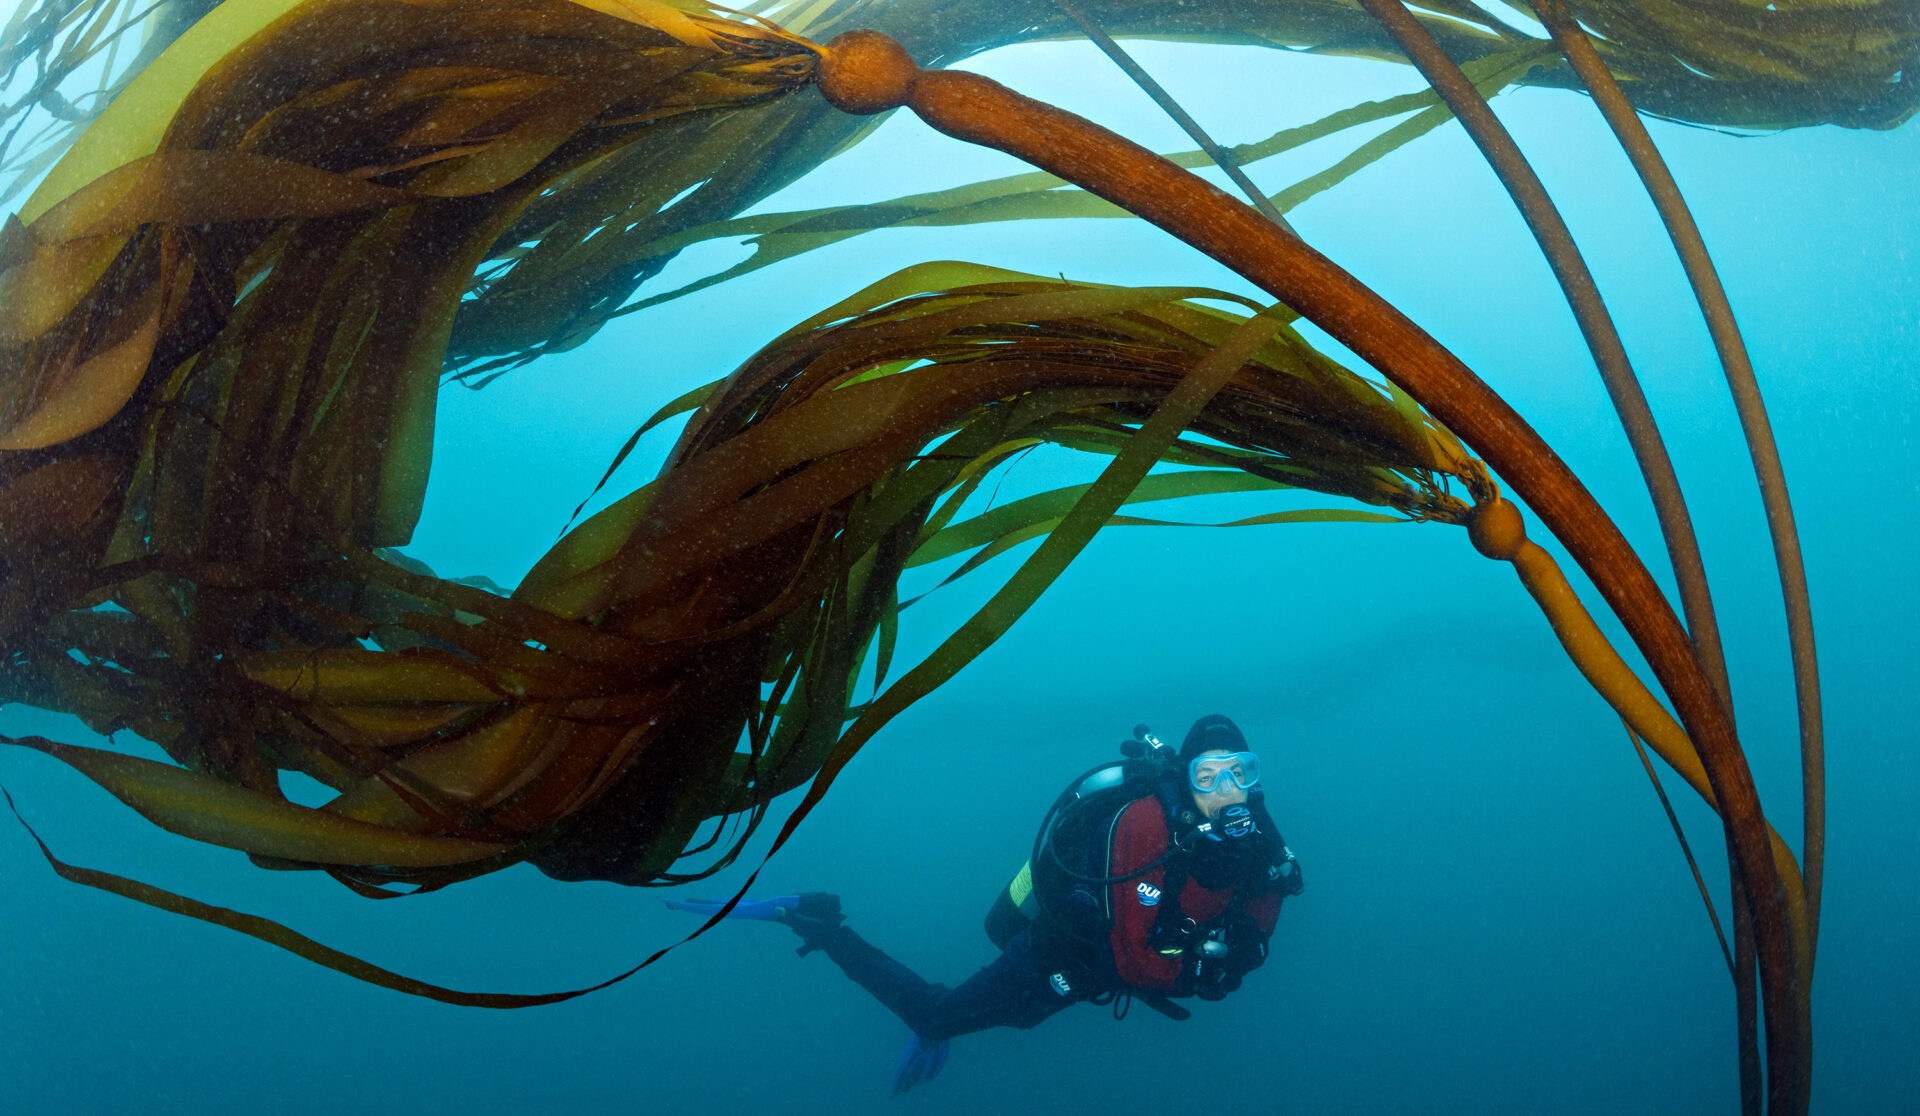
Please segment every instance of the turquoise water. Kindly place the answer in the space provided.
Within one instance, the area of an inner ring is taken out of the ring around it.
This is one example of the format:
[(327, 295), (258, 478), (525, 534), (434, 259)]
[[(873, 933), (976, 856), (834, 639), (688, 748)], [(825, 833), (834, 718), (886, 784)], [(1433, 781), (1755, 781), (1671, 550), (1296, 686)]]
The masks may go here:
[[(1309, 891), (1284, 911), (1271, 962), (1236, 996), (1177, 1025), (1141, 1009), (1117, 1025), (1103, 1008), (1077, 1007), (1035, 1030), (962, 1037), (941, 1080), (895, 1101), (886, 1092), (904, 1028), (821, 958), (796, 959), (782, 930), (725, 925), (615, 988), (555, 1007), (505, 1013), (446, 1007), (357, 984), (253, 941), (57, 881), (18, 827), (0, 823), (0, 1097), (16, 1112), (462, 1111), (1100, 1112), (1141, 1103), (1278, 1113), (1734, 1111), (1732, 991), (1690, 876), (1619, 724), (1567, 664), (1518, 582), (1448, 527), (1352, 526), (1108, 531), (1001, 645), (878, 737), (761, 877), (760, 891), (837, 890), (858, 930), (931, 978), (956, 984), (991, 955), (979, 921), (1062, 782), (1104, 758), (1136, 721), (1175, 737), (1199, 714), (1228, 712), (1266, 758), (1274, 811), (1304, 866)], [(1655, 124), (1741, 314), (1782, 447), (1805, 544), (1824, 670), (1829, 750), (1829, 871), (1815, 1006), (1817, 1113), (1907, 1111), (1920, 1084), (1910, 820), (1920, 781), (1912, 730), (1920, 605), (1909, 576), (1920, 524), (1913, 458), (1920, 335), (1920, 133), (1808, 129), (1761, 139)], [(429, 508), (412, 551), (444, 572), (518, 579), (643, 416), (827, 302), (910, 261), (948, 256), (1090, 281), (1244, 286), (1202, 257), (1133, 222), (1088, 221), (872, 235), (622, 321), (588, 346), (474, 392), (448, 388)], [(1589, 103), (1570, 94), (1527, 90), (1496, 103), (1569, 216), (1634, 355), (1690, 495), (1725, 629), (1743, 739), (1771, 818), (1792, 840), (1798, 832), (1798, 759), (1781, 613), (1757, 497), (1706, 336), (1651, 210)], [(1659, 549), (1643, 490), (1565, 307), (1511, 205), (1457, 128), (1446, 127), (1289, 215), (1306, 239), (1372, 284), (1466, 359), (1541, 429), (1649, 557)], [(259, 873), (239, 856), (162, 835), (56, 762), (8, 750), (0, 778), (62, 857), (268, 916), (397, 970), (461, 988), (536, 992), (603, 980), (692, 929), (648, 891), (553, 882), (526, 867), (401, 903), (365, 903), (320, 876)], [(1226, 142), (1247, 141), (1345, 105), (1418, 87), (1411, 70), (1263, 52), (1141, 46), (1140, 57)], [(1017, 169), (896, 118), (851, 154), (765, 208), (877, 199)], [(1167, 151), (1189, 146), (1090, 49), (1038, 47), (998, 52), (973, 66)], [(901, 661), (923, 653), (984, 599), (991, 573), (907, 613)], [(1037, 455), (1016, 468), (1000, 497), (1085, 477), (1086, 463)], [(1667, 780), (1711, 881), (1725, 877), (1710, 815)], [(61, 718), (9, 707), (0, 731), (86, 739)], [(1277, 188), (1333, 158), (1311, 148), (1255, 175)], [(688, 278), (739, 253), (724, 246), (675, 265)], [(1225, 519), (1245, 512), (1224, 503), (1164, 512)], [(648, 475), (639, 454), (614, 483), (622, 492)], [(724, 894), (743, 868), (693, 892)]]

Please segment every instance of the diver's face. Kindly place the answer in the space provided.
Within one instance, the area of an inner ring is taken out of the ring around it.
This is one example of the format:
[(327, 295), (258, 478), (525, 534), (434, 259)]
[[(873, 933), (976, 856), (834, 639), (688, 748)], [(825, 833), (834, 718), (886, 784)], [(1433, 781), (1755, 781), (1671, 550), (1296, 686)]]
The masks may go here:
[[(1201, 792), (1190, 785), (1189, 789), (1196, 807), (1211, 821), (1216, 819), (1221, 811), (1230, 806), (1245, 803), (1248, 799), (1248, 791), (1240, 787), (1234, 779), (1222, 777), (1216, 781), (1211, 792)], [(1201, 753), (1196, 759), (1204, 761), (1207, 757), (1226, 757), (1236, 754), (1224, 749), (1217, 749)]]

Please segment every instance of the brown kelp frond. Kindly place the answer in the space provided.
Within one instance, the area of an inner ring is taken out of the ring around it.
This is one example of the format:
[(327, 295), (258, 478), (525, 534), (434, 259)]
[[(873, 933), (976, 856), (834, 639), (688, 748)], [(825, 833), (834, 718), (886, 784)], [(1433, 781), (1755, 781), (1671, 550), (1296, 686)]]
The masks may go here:
[[(456, 318), (451, 351), (456, 368), (471, 372), (580, 344), (669, 259), (690, 229), (727, 220), (844, 148), (871, 128), (803, 97), (686, 127), (671, 147), (607, 151), (532, 195), (482, 258), (468, 301)], [(1895, 61), (1914, 56), (1916, 30), (1894, 1), (1844, 4), (1848, 40), (1842, 42), (1839, 0), (1807, 0), (1763, 13), (1742, 5), (1682, 16), (1625, 1), (1602, 5), (1620, 32), (1601, 45), (1610, 67), (1635, 87), (1642, 109), (1684, 119), (1767, 129), (1821, 120), (1888, 128), (1913, 112), (1916, 82)], [(110, 126), (91, 128), (22, 213), (26, 218), (152, 145), (195, 77), (288, 11), (288, 0), (232, 0), (182, 33), (203, 0), (167, 0), (137, 65), (127, 64), (109, 84), (130, 94), (116, 99)], [(1302, 0), (1260, 5), (1133, 0), (1084, 0), (1080, 7), (1115, 36), (1276, 45), (1292, 49), (1398, 58), (1390, 40), (1347, 0)], [(867, 3), (785, 4), (764, 9), (817, 39), (862, 25), (892, 32), (927, 64), (945, 65), (999, 45), (1073, 34), (1071, 22), (1050, 7), (1030, 11), (993, 0), (876, 0)], [(68, 78), (8, 107), (9, 135), (36, 136), (51, 105), (105, 103), (100, 90), (67, 88), (91, 72), (79, 61), (138, 11), (123, 0), (49, 0), (8, 27), (9, 58), (80, 55), (47, 65)], [(689, 44), (733, 56), (727, 82), (785, 81), (809, 66), (804, 48), (765, 27), (708, 16), (694, 3), (600, 0), (602, 10), (624, 21), (651, 20)], [(1539, 45), (1469, 2), (1425, 5), (1418, 17), (1456, 59), (1477, 60)], [(57, 125), (26, 162), (0, 163), (0, 183), (22, 184), (62, 150), (68, 125)], [(1572, 86), (1570, 75), (1537, 66), (1514, 80)], [(50, 46), (56, 28), (85, 25), (95, 31), (67, 31), (75, 46)], [(1717, 45), (1730, 27), (1739, 29), (1739, 49)], [(1776, 39), (1789, 44), (1777, 59), (1769, 50)], [(1375, 143), (1363, 162), (1387, 148)]]
[[(890, 277), (789, 331), (721, 383), (682, 401), (697, 408), (660, 476), (569, 532), (510, 595), (437, 575), (401, 555), (347, 542), (335, 523), (289, 497), (293, 479), (271, 456), (240, 473), (253, 490), (217, 532), (132, 545), (128, 531), (161, 519), (149, 481), (123, 482), (121, 537), (103, 554), (79, 548), (74, 532), (10, 536), (9, 571), (42, 587), (30, 626), (14, 601), (0, 697), (76, 712), (102, 732), (128, 728), (159, 743), (179, 766), (49, 742), (19, 741), (69, 763), (162, 827), (285, 867), (324, 868), (359, 890), (397, 883), (433, 888), (525, 859), (558, 876), (643, 884), (694, 879), (735, 858), (771, 797), (809, 781), (844, 742), (855, 682), (873, 649), (891, 647), (904, 569), (972, 553), (958, 577), (1020, 542), (1150, 521), (1112, 514), (1128, 502), (1307, 489), (1359, 500), (1389, 512), (1275, 510), (1236, 523), (1463, 519), (1468, 504), (1449, 490), (1486, 491), (1485, 469), (1402, 395), (1351, 373), (1309, 348), (1276, 309), (1250, 319), (1219, 307), (1241, 300), (1207, 288), (1095, 288), (959, 264), (935, 264)], [(1019, 449), (1043, 443), (1083, 450), (1139, 473), (968, 513), (968, 496)], [(246, 443), (278, 421), (264, 406), (210, 425), (197, 410), (155, 406), (146, 421), (149, 447), (168, 437)], [(286, 801), (279, 773), (299, 771), (336, 791), (320, 809)], [(1166, 410), (1203, 371), (1211, 385), (1171, 429)], [(714, 819), (746, 815), (723, 844)], [(708, 850), (702, 867), (682, 865), (691, 849)], [(268, 535), (273, 549), (229, 545)], [(161, 471), (143, 458), (135, 479)]]
[(1601, 38), (1595, 44), (1610, 70), (1633, 87), (1640, 110), (1707, 124), (1706, 108), (1720, 125), (1769, 129), (1827, 123), (1850, 127), (1893, 129), (1920, 111), (1920, 81), (1913, 69), (1920, 52), (1920, 15), (1908, 0), (1776, 0), (1770, 3), (1711, 0), (1681, 4), (1628, 0), (1563, 0), (1570, 15)]
[[(805, 41), (758, 25), (733, 22), (659, 0), (607, 0), (604, 11), (567, 0), (438, 0), (416, 4), (362, 0), (310, 0), (288, 9), (287, 0), (236, 0), (194, 27), (141, 74), (135, 96), (118, 99), (28, 201), (20, 215), (29, 222), (83, 185), (143, 155), (194, 139), (295, 159), (303, 146), (330, 145), (334, 169), (361, 177), (388, 175), (450, 160), (488, 165), (575, 137), (553, 133), (555, 100), (575, 99), (593, 107), (575, 126), (601, 132), (705, 108), (746, 104), (804, 83), (814, 56)], [(485, 172), (474, 170), (475, 182), (441, 184), (440, 195), (480, 191)]]
[[(318, 0), (223, 53), (152, 135), (152, 103), (111, 110), (33, 200), (45, 206), (28, 225), (12, 219), (0, 235), (0, 450), (117, 462), (133, 500), (112, 559), (200, 551), (202, 538), (273, 548), (271, 535), (246, 544), (221, 530), (226, 519), (260, 515), (250, 473), (263, 465), (285, 480), (296, 507), (364, 546), (405, 541), (418, 508), (446, 331), (476, 265), (513, 214), (557, 178), (628, 144), (670, 152), (700, 120), (796, 87), (812, 62), (804, 43), (745, 25), (721, 39), (707, 28), (716, 22), (658, 4), (632, 3), (618, 19), (563, 0)], [(6, 457), (3, 474), (25, 476), (42, 458)], [(192, 71), (202, 60), (170, 54), (160, 65)], [(100, 172), (61, 195), (90, 166)]]
[[(1484, 491), (1485, 469), (1402, 395), (1353, 375), (1310, 350), (1274, 310), (1251, 320), (1208, 303), (1240, 300), (1205, 288), (1132, 290), (1079, 286), (964, 265), (938, 263), (896, 275), (798, 325), (720, 384), (682, 399), (698, 408), (661, 476), (570, 532), (510, 596), (435, 575), (402, 555), (341, 543), (329, 523), (286, 499), (290, 480), (268, 464), (247, 474), (263, 498), (245, 505), (257, 514), (276, 500), (293, 509), (271, 522), (279, 552), (234, 551), (203, 535), (196, 546), (89, 562), (60, 500), (42, 501), (53, 528), (8, 531), (9, 586), (35, 583), (39, 623), (25, 626), (15, 598), (0, 697), (74, 711), (103, 732), (127, 727), (161, 744), (180, 766), (32, 738), (0, 740), (60, 758), (169, 831), (247, 852), (266, 866), (325, 869), (364, 895), (396, 883), (431, 889), (526, 859), (557, 876), (642, 884), (697, 879), (734, 859), (773, 796), (807, 782), (865, 735), (847, 736), (854, 682), (873, 648), (886, 675), (904, 568), (977, 550), (962, 574), (1016, 542), (1040, 537), (1057, 574), (1061, 538), (1077, 549), (1104, 523), (1129, 501), (1307, 488), (1356, 497), (1400, 514), (1280, 510), (1241, 523), (1460, 517), (1448, 479)], [(394, 975), (275, 925), (53, 859), (66, 878), (254, 935), (365, 981), (450, 1002), (509, 1008), (565, 997), (458, 993)], [(1021, 448), (1047, 441), (1114, 457), (1102, 481), (968, 516), (957, 515), (982, 480)], [(281, 771), (298, 771), (336, 790), (318, 810), (285, 800)], [(915, 668), (900, 699), (972, 658), (964, 645)], [(714, 849), (727, 816), (746, 815), (704, 867), (681, 868), (687, 853)], [(157, 407), (148, 425), (192, 428), (198, 417)], [(1003, 630), (1013, 619), (1003, 598), (981, 623)], [(241, 416), (228, 414), (219, 439), (247, 440)], [(1013, 593), (1029, 603), (1050, 578), (1027, 577)], [(259, 536), (259, 521), (233, 520), (233, 533)], [(1159, 460), (1185, 468), (1147, 476)]]
[[(115, 111), (120, 118), (139, 117), (152, 129), (162, 127), (192, 82), (249, 37), (276, 22), (303, 18), (298, 0), (234, 0), (218, 5), (209, 0), (44, 0), (21, 6), (0, 36), (0, 83), (24, 78), (23, 69), (32, 62), (32, 80), (16, 99), (0, 108), (0, 201), (6, 200), (64, 154), (75, 135), (129, 88), (135, 93)], [(726, 10), (692, 0), (598, 0), (580, 5), (624, 22), (647, 25), (688, 46), (758, 62), (762, 72), (789, 70), (802, 80), (806, 66), (799, 41), (766, 23), (746, 24), (719, 14)], [(377, 35), (382, 29), (377, 23), (366, 30)]]
[[(415, 785), (446, 763), (543, 759), (547, 736), (489, 704), (503, 694), (574, 693), (588, 672), (554, 665), (557, 653), (594, 662), (618, 656), (602, 642), (475, 588), (411, 572), (373, 550), (408, 538), (425, 481), (447, 325), (478, 260), (512, 214), (559, 176), (630, 143), (672, 149), (689, 122), (793, 89), (812, 62), (805, 44), (749, 26), (717, 36), (716, 21), (653, 3), (623, 5), (620, 19), (563, 1), (410, 3), (326, 0), (225, 43), (187, 42), (143, 75), (186, 82), (171, 106), (140, 98), (117, 103), (35, 197), (44, 209), (0, 233), (0, 563), (0, 634), (8, 694), (81, 713), (99, 730), (137, 730), (204, 777), (277, 801), (279, 768), (359, 791), (357, 822), (397, 803), (461, 839), (492, 840)], [(323, 818), (288, 815), (309, 846), (238, 844), (261, 857), (405, 870), (331, 845)], [(253, 800), (220, 800), (169, 783), (171, 793), (229, 820), (215, 832), (247, 832)], [(364, 669), (370, 644), (407, 660), (383, 681)], [(514, 792), (493, 768), (458, 787), (465, 795)], [(147, 786), (119, 767), (102, 770), (119, 790)], [(470, 665), (476, 640), (498, 666), (491, 675)], [(416, 695), (394, 711), (379, 706), (395, 686)], [(423, 775), (391, 763), (424, 748)], [(314, 704), (338, 682), (356, 699)]]

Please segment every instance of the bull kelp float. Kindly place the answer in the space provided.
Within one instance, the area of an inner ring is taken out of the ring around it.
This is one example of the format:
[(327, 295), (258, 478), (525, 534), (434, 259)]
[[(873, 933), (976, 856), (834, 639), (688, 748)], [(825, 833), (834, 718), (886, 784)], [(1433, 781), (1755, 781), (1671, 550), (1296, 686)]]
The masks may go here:
[[(1396, 1), (1035, 6), (907, 0), (780, 6), (757, 16), (647, 0), (232, 0), (216, 8), (174, 0), (152, 7), (42, 3), (15, 15), (0, 59), (38, 75), (8, 111), (2, 190), (27, 194), (0, 237), (0, 695), (155, 742), (172, 764), (35, 737), (3, 739), (65, 761), (164, 829), (246, 853), (264, 867), (321, 870), (369, 897), (436, 889), (525, 861), (556, 878), (671, 886), (733, 864), (776, 796), (804, 788), (776, 850), (873, 735), (998, 640), (1100, 530), (1148, 500), (1308, 489), (1343, 502), (1244, 522), (1413, 521), (1460, 525), (1480, 554), (1512, 564), (1575, 663), (1626, 724), (1720, 814), (1732, 855), (1734, 931), (1728, 957), (1749, 1049), (1764, 1007), (1766, 1104), (1776, 1113), (1807, 1110), (1823, 826), (1818, 690), (1809, 609), (1783, 480), (1738, 331), (1697, 234), (1634, 110), (1759, 129), (1823, 121), (1889, 128), (1912, 114), (1915, 29), (1894, 5), (1790, 5), (1792, 20), (1674, 15), (1617, 1), (1535, 7), (1546, 38), (1530, 37), (1469, 3), (1411, 14)], [(1279, 211), (1456, 116), (1494, 162), (1554, 265), (1644, 467), (1675, 573), (1684, 623), (1606, 512), (1531, 426), (1438, 341), (1286, 226), (1190, 174), (1206, 154), (1161, 155), (948, 64), (999, 44), (1086, 31), (1100, 36), (1173, 36), (1411, 59), (1433, 91), (1361, 106), (1219, 156), (1243, 164), (1378, 120), (1407, 117), (1326, 172), (1262, 202)], [(905, 268), (791, 327), (730, 375), (663, 404), (639, 431), (685, 417), (658, 476), (572, 528), (515, 587), (441, 576), (401, 553), (422, 510), (442, 381), (479, 385), (581, 343), (619, 315), (876, 228), (1126, 212), (1151, 221), (1242, 275), (1275, 302), (1191, 286), (1120, 288), (939, 261)], [(1589, 88), (1654, 192), (1714, 333), (1768, 499), (1794, 640), (1805, 759), (1800, 855), (1769, 825), (1737, 738), (1706, 578), (1657, 428), (1573, 240), (1483, 98), (1521, 82)], [(1034, 173), (876, 204), (741, 215), (903, 106), (950, 136), (1017, 154)], [(1040, 544), (971, 620), (865, 704), (854, 700), (857, 675), (891, 676), (906, 569), (970, 553), (955, 577), (1036, 538)], [(460, 1004), (514, 1008), (579, 996), (459, 992), (403, 977), (274, 925), (47, 854), (65, 877), (245, 932), (372, 983)], [(984, 510), (969, 500), (1017, 454), (1040, 444), (1104, 460), (1097, 481)], [(1502, 486), (1570, 553), (1651, 667), (1656, 695), (1608, 642)], [(751, 258), (667, 292), (636, 293), (685, 247), (746, 234)], [(316, 809), (286, 799), (281, 772), (309, 775), (337, 795)], [(1297, 324), (1317, 326), (1370, 366), (1376, 380), (1314, 348)], [(1762, 1103), (1758, 1056), (1742, 1060), (1744, 1106)]]

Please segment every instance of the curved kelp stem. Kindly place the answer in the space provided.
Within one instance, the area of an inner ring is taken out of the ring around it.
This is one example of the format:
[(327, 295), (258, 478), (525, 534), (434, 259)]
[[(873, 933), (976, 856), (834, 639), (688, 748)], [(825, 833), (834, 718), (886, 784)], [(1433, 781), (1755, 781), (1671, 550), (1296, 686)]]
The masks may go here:
[(1733, 858), (1754, 911), (1768, 1025), (1770, 1070), (1784, 1082), (1798, 1063), (1794, 1004), (1799, 996), (1788, 909), (1751, 775), (1717, 693), (1701, 669), (1690, 640), (1640, 559), (1573, 473), (1520, 417), (1450, 352), (1342, 268), (1212, 186), (1117, 135), (971, 73), (923, 72), (897, 44), (882, 34), (855, 32), (827, 46), (818, 78), (828, 100), (845, 111), (871, 114), (906, 104), (938, 131), (1009, 152), (1127, 208), (1194, 246), (1291, 306), (1393, 380), (1479, 453), (1540, 516), (1608, 600), (1669, 695), (1698, 750), (1735, 853)]
[(1633, 107), (1577, 23), (1553, 0), (1531, 0), (1534, 10), (1561, 47), (1622, 144), (1660, 213), (1694, 290), (1724, 370), (1753, 459), (1779, 569), (1792, 654), (1801, 733), (1804, 825), (1802, 854), (1808, 915), (1809, 972), (1817, 949), (1824, 859), (1825, 804), (1822, 711), (1814, 633), (1802, 552), (1778, 449), (1747, 350), (1726, 294), (1697, 225), (1671, 173)]
[[(1671, 461), (1611, 317), (1570, 233), (1540, 180), (1488, 104), (1429, 33), (1398, 0), (1360, 0), (1382, 24), (1460, 120), (1520, 209), (1557, 277), (1581, 327), (1640, 465), (1659, 519), (1695, 648), (1730, 717), (1733, 713), (1731, 689), (1703, 562)], [(1743, 1110), (1753, 1111), (1760, 1091), (1745, 1069), (1758, 1064), (1748, 1049), (1741, 1050)], [(1752, 980), (1751, 970), (1733, 968), (1737, 1000), (1750, 1014), (1753, 996), (1737, 987)], [(1750, 1018), (1740, 1018), (1737, 1031), (1745, 1044), (1755, 1032)], [(1737, 933), (1745, 933), (1746, 922), (1737, 922)]]
[(1399, 0), (1359, 0), (1362, 5), (1387, 29), (1467, 131), (1511, 196), (1541, 248), (1578, 323), (1643, 473), (1670, 557), (1689, 631), (1704, 667), (1731, 719), (1733, 704), (1716, 619), (1695, 532), (1664, 441), (1603, 298), (1565, 222), (1536, 173), (1472, 82)]
[[(1630, 734), (1644, 739), (1713, 806), (1718, 810), (1690, 741), (1626, 663), (1614, 651), (1546, 551), (1525, 538), (1519, 514), (1508, 501), (1498, 500), (1476, 507), (1470, 528), (1476, 548), (1488, 557), (1510, 561), (1554, 629), (1570, 659), (1627, 724)], [(1754, 982), (1755, 946), (1751, 911), (1729, 838), (1735, 949), (1727, 959), (1735, 991), (1737, 1052), (1743, 1113), (1759, 1113), (1762, 1095)], [(1774, 861), (1785, 894), (1797, 972), (1810, 973), (1810, 945), (1801, 876), (1788, 845), (1768, 826)], [(1810, 1045), (1809, 982), (1803, 978), (1796, 987), (1801, 1059)], [(1697, 881), (1700, 872), (1651, 766), (1648, 770)], [(1713, 926), (1725, 952), (1726, 940), (1715, 917)], [(1791, 1104), (1785, 1089), (1776, 1089), (1782, 1105)], [(1793, 1080), (1806, 1080), (1804, 1068)]]
[[(1742, 1116), (1760, 1116), (1764, 1102), (1764, 1083), (1759, 1049), (1758, 996), (1756, 969), (1757, 951), (1752, 913), (1735, 873), (1730, 883), (1730, 899), (1734, 928), (1734, 960), (1732, 972), (1735, 993), (1737, 1070), (1740, 1089)], [(1727, 848), (1731, 856), (1731, 842)]]

